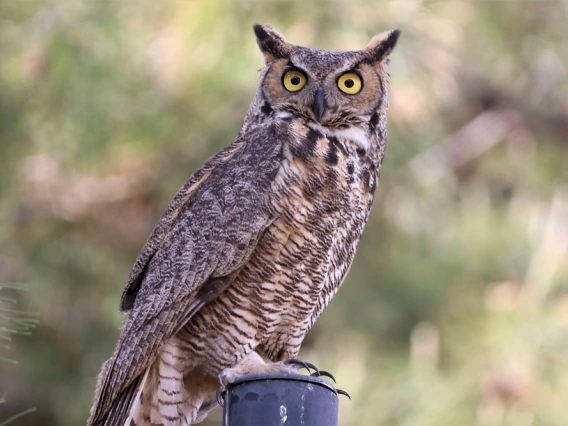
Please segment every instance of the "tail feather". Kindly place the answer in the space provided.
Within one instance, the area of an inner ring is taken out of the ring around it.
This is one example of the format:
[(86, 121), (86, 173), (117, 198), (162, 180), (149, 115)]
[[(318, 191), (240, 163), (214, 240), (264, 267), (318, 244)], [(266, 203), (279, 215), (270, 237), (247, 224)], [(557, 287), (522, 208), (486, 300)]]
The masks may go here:
[[(190, 360), (186, 358), (183, 348), (177, 338), (172, 338), (162, 349), (157, 359), (112, 401), (112, 407), (103, 415), (96, 415), (100, 404), (98, 399), (96, 400), (87, 426), (147, 426), (160, 424), (165, 425), (188, 426), (202, 421), (210, 410), (217, 406), (216, 395), (218, 384), (216, 377), (210, 377), (199, 368), (189, 368)], [(103, 376), (110, 364), (108, 362), (103, 368)]]
[(97, 419), (90, 418), (87, 426), (120, 426), (125, 425), (134, 401), (140, 387), (141, 378), (139, 375), (133, 382), (118, 395), (109, 411), (101, 418)]

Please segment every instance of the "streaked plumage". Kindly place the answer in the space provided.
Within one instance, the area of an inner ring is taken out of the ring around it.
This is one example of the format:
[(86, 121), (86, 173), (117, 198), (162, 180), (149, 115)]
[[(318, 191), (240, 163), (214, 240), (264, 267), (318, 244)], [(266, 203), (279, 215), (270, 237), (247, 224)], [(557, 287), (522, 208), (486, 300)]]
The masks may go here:
[[(305, 335), (337, 291), (350, 266), (371, 206), (385, 147), (387, 99), (385, 62), (398, 37), (397, 30), (376, 36), (364, 50), (352, 52), (327, 52), (289, 45), (280, 34), (268, 27), (254, 26), (258, 41), (266, 60), (258, 90), (237, 139), (201, 166), (175, 197), (146, 243), (134, 266), (121, 301), (121, 311), (129, 313), (112, 358), (103, 365), (88, 425), (188, 425), (202, 420), (215, 405), (219, 373), (228, 381), (240, 374), (284, 369), (279, 362), (296, 356)], [(339, 75), (355, 70), (364, 85), (358, 94), (346, 95), (336, 88)], [(306, 76), (305, 87), (293, 94), (283, 87), (283, 75), (293, 68)]]

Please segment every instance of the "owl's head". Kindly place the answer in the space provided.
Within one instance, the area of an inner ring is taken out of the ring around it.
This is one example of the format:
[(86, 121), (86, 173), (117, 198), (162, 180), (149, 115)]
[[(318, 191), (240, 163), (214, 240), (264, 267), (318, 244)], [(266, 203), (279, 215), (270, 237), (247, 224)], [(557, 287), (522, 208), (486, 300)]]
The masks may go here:
[(385, 107), (387, 74), (384, 67), (387, 57), (395, 46), (400, 32), (396, 30), (385, 32), (374, 37), (364, 49), (357, 51), (338, 52), (318, 50), (289, 44), (280, 33), (268, 26), (255, 25), (254, 29), (260, 49), (264, 55), (266, 64), (259, 90), (263, 103), (262, 109), (264, 113), (284, 117), (300, 117), (309, 122), (313, 122), (329, 128), (344, 129), (369, 121), (374, 113)]

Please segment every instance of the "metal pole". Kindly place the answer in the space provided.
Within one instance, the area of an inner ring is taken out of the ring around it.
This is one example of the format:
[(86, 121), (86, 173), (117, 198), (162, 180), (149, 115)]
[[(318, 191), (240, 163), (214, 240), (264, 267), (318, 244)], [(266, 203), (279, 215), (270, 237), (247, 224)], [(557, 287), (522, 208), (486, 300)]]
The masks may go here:
[(336, 389), (328, 382), (319, 378), (297, 374), (279, 374), (248, 375), (238, 379), (227, 388), (224, 397), (223, 426), (337, 426), (338, 420), (338, 395)]

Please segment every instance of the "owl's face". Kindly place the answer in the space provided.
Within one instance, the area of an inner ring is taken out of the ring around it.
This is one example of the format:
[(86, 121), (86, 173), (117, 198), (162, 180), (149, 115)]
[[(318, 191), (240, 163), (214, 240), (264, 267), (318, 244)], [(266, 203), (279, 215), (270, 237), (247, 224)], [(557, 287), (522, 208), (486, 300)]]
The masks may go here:
[(384, 61), (396, 42), (398, 31), (393, 31), (376, 36), (364, 50), (348, 52), (334, 52), (318, 50), (292, 45), (286, 42), (280, 34), (268, 27), (254, 26), (259, 45), (265, 56), (267, 68), (260, 86), (266, 103), (275, 113), (284, 116), (300, 117), (307, 121), (315, 122), (325, 127), (343, 129), (368, 121), (372, 115), (381, 105), (386, 88), (385, 80), (386, 76), (383, 65)]

